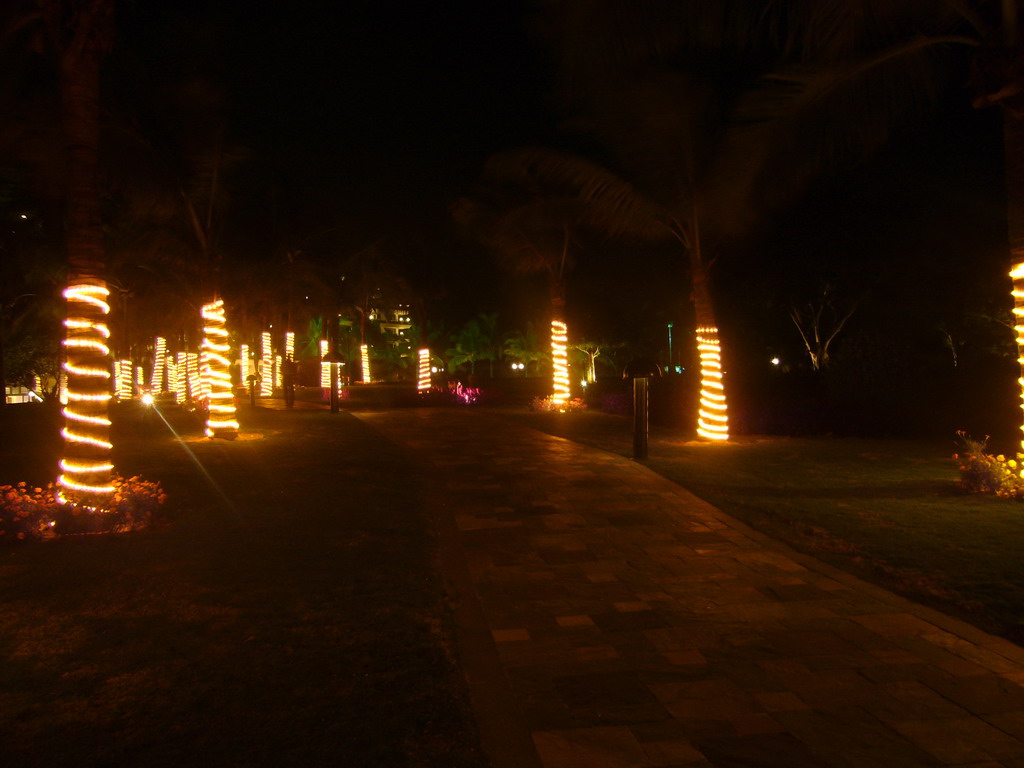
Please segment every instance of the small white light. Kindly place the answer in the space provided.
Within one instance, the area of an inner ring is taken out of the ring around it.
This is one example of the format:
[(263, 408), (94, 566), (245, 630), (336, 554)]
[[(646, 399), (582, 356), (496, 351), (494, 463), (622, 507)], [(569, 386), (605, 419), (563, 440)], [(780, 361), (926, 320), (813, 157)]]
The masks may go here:
[(154, 404), (154, 396), (149, 392), (147, 392), (142, 395), (141, 400), (143, 404), (148, 406)]
[(781, 361), (778, 357), (773, 357), (770, 361), (772, 365), (777, 366), (779, 365)]

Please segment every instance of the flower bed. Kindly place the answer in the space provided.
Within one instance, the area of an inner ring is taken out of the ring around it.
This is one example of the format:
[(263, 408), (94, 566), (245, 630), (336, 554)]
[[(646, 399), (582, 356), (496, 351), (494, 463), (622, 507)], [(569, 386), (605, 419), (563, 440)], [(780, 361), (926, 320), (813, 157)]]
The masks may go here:
[(106, 509), (93, 509), (57, 501), (56, 488), (52, 483), (46, 487), (28, 487), (24, 481), (15, 485), (0, 486), (0, 542), (43, 540), (69, 535), (120, 533), (143, 529), (150, 525), (158, 509), (167, 499), (158, 483), (135, 477), (125, 479), (117, 477), (114, 481), (115, 490)]

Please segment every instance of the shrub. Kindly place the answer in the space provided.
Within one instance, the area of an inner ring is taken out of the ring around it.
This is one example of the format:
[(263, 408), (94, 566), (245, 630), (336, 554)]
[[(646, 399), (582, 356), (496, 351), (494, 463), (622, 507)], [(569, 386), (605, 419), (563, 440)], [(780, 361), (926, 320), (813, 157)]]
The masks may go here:
[(957, 433), (962, 448), (952, 458), (958, 462), (961, 486), (969, 493), (986, 493), (1015, 498), (1019, 500), (1024, 499), (1024, 454), (1017, 454), (1016, 459), (1007, 459), (1003, 454), (995, 455), (986, 452), (988, 437), (981, 440), (975, 439), (961, 431)]
[(56, 488), (51, 482), (46, 488), (28, 487), (24, 481), (15, 485), (0, 486), (0, 541), (47, 540), (63, 535), (103, 533), (119, 533), (143, 529), (150, 525), (157, 510), (167, 499), (158, 483), (135, 477), (126, 479), (115, 476), (113, 483), (115, 490), (106, 509), (93, 509), (57, 501)]
[(573, 398), (560, 405), (556, 405), (552, 400), (552, 396), (546, 397), (536, 397), (531, 400), (529, 404), (529, 409), (533, 411), (552, 412), (575, 412), (584, 410), (588, 407), (581, 398)]

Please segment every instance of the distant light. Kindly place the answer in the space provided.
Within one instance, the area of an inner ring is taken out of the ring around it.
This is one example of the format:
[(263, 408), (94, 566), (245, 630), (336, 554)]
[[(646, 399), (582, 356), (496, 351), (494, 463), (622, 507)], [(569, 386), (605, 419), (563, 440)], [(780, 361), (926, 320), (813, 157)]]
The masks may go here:
[(151, 406), (154, 402), (154, 396), (149, 392), (145, 392), (141, 397), (141, 401), (144, 405)]
[(773, 366), (778, 366), (781, 362), (779, 358), (777, 357), (773, 357), (770, 361)]
[(29, 218), (27, 214), (23, 213), (21, 214), (20, 214), (19, 218), (23, 220), (27, 220)]

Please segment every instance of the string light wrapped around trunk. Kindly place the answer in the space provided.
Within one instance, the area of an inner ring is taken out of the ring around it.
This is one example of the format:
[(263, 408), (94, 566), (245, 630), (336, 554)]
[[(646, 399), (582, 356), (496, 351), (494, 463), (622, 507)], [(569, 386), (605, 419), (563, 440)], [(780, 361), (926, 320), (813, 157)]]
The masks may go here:
[(418, 350), (418, 368), (417, 391), (421, 393), (428, 391), (431, 386), (430, 357), (430, 350), (426, 348)]
[(273, 394), (273, 358), (271, 340), (271, 334), (264, 331), (261, 335), (260, 395), (262, 397), (271, 397)]
[(295, 333), (290, 331), (285, 333), (285, 359), (290, 360), (294, 360), (295, 342)]
[(246, 344), (240, 345), (239, 366), (240, 375), (242, 384), (249, 387), (249, 377), (252, 372), (250, 369), (250, 362), (249, 358), (250, 352), (250, 347)]
[(697, 433), (706, 439), (718, 441), (728, 440), (728, 417), (721, 362), (721, 349), (717, 327), (701, 327), (696, 329), (696, 334), (701, 370), (701, 381), (700, 404)]
[(126, 401), (132, 398), (133, 394), (133, 363), (129, 360), (115, 361), (116, 394), (119, 401)]
[[(1009, 274), (1013, 282), (1012, 294), (1014, 301), (1013, 313), (1014, 317), (1014, 326), (1018, 355), (1018, 363), (1021, 368), (1022, 375), (1018, 380), (1021, 392), (1021, 408), (1024, 409), (1024, 261), (1015, 265)], [(1024, 451), (1024, 438), (1021, 442), (1021, 450)], [(1020, 426), (1023, 431), (1024, 426)]]
[(321, 361), (320, 368), (320, 382), (321, 388), (329, 390), (331, 387), (331, 371), (329, 362), (324, 362), (324, 358), (328, 355), (329, 343), (326, 339), (319, 340), (319, 348)]
[(167, 340), (161, 337), (156, 337), (154, 344), (154, 355), (150, 390), (155, 395), (165, 390), (163, 385), (167, 348)]
[(551, 323), (551, 339), (553, 370), (553, 385), (552, 404), (556, 406), (564, 405), (568, 401), (570, 393), (570, 385), (567, 355), (567, 324), (561, 320), (554, 319)]
[(199, 357), (198, 353), (192, 352), (186, 352), (186, 358), (187, 376), (189, 395), (190, 399), (195, 403), (205, 400), (205, 394), (203, 390), (203, 382), (199, 368)]
[(63, 367), (66, 377), (66, 406), (63, 410), (65, 425), (62, 431), (64, 442), (64, 456), (59, 465), (62, 472), (57, 479), (57, 500), (93, 507), (102, 507), (114, 492), (109, 433), (111, 423), (108, 417), (111, 372), (110, 351), (106, 343), (111, 334), (103, 318), (110, 312), (106, 301), (109, 291), (103, 284), (83, 284), (70, 285), (63, 294), (67, 302), (66, 334), (63, 344), (66, 358)]
[(369, 346), (363, 343), (360, 347), (362, 370), (362, 382), (366, 384), (370, 383), (371, 379), (369, 352)]
[(234, 439), (238, 435), (239, 423), (234, 419), (235, 409), (230, 370), (230, 347), (223, 301), (219, 299), (202, 307), (202, 315), (204, 322), (204, 337), (201, 354), (201, 362), (208, 400), (208, 414), (206, 434), (212, 438)]

